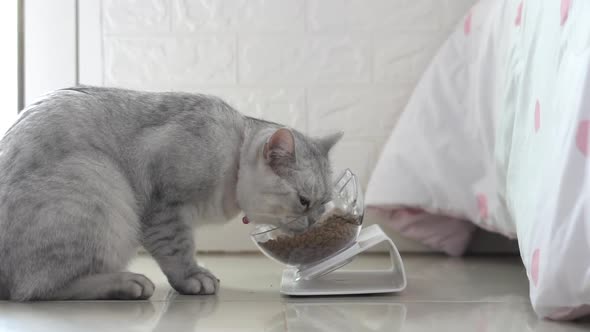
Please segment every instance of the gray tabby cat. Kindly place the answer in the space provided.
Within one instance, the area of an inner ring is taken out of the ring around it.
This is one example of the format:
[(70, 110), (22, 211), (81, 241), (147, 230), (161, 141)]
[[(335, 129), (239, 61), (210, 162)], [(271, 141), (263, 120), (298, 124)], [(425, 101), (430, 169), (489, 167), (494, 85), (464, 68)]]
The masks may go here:
[(200, 223), (228, 221), (242, 211), (254, 221), (271, 222), (305, 214), (311, 208), (329, 199), (331, 178), (328, 152), (342, 135), (338, 134), (321, 139), (313, 139), (275, 124), (243, 116), (219, 99), (210, 96), (181, 93), (148, 93), (117, 89), (89, 87), (78, 87), (56, 91), (29, 107), (0, 142), (0, 298), (20, 301), (41, 300), (146, 299), (152, 295), (155, 286), (145, 276), (124, 271), (139, 246), (144, 246), (156, 260), (174, 289), (183, 294), (214, 294), (219, 286), (219, 279), (195, 262), (192, 228)]

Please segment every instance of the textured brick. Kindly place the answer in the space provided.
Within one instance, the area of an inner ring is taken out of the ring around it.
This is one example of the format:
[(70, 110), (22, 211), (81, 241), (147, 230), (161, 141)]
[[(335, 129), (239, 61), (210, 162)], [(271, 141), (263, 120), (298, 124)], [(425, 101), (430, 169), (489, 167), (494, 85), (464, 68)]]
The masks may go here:
[(239, 43), (239, 74), (240, 82), (249, 83), (290, 83), (294, 84), (317, 83), (361, 83), (370, 81), (371, 71), (370, 65), (371, 57), (371, 42), (366, 36), (352, 35), (318, 35), (306, 36), (298, 34), (288, 35), (283, 34), (277, 35), (259, 35), (242, 38)]
[(368, 87), (325, 87), (310, 89), (308, 96), (309, 114), (309, 129), (311, 134), (316, 135), (339, 130), (344, 131), (346, 136), (355, 137), (387, 137), (390, 133), (408, 99), (409, 92), (401, 88), (370, 86)]
[(126, 33), (133, 32), (142, 34), (149, 32), (162, 32), (169, 31), (170, 25), (170, 17), (169, 2), (165, 0), (103, 0), (103, 21), (105, 33)]
[(145, 86), (167, 86), (171, 88), (196, 84), (228, 84), (235, 83), (235, 38), (220, 35), (201, 38), (145, 39), (106, 38), (105, 43), (105, 84), (118, 84), (135, 87)]
[[(398, 119), (418, 79), (449, 32), (476, 0), (135, 0), (100, 0), (102, 4), (103, 68), (99, 69), (105, 84), (145, 90), (163, 91), (176, 90), (210, 93), (220, 96), (244, 114), (284, 124), (319, 137), (336, 131), (345, 131), (344, 139), (333, 149), (332, 158), (337, 172), (348, 167), (358, 174), (364, 187), (375, 164), (380, 150)], [(254, 248), (248, 238), (248, 228), (238, 222), (223, 231), (198, 230), (205, 248), (216, 250), (246, 250)]]
[(194, 37), (190, 38), (182, 38), (174, 39), (169, 41), (169, 52), (165, 67), (170, 71), (169, 78), (172, 82), (180, 84), (192, 83), (199, 84), (232, 84), (236, 82), (235, 38), (233, 36), (217, 35), (199, 38)]
[(223, 30), (250, 31), (266, 30), (271, 31), (304, 31), (304, 1), (296, 0), (204, 0), (200, 1), (182, 0), (173, 0), (173, 27), (179, 31)]
[(242, 113), (246, 115), (286, 125), (286, 126), (297, 129), (303, 132), (307, 132), (307, 114), (305, 110), (305, 96), (304, 89), (300, 88), (271, 88), (237, 88), (207, 89), (198, 91), (208, 93), (221, 97), (231, 105)]
[(164, 66), (154, 66), (166, 58), (166, 40), (142, 40), (126, 39), (106, 38), (104, 44), (104, 83), (108, 86), (112, 85), (138, 89), (155, 90), (163, 89), (167, 85), (166, 72)]

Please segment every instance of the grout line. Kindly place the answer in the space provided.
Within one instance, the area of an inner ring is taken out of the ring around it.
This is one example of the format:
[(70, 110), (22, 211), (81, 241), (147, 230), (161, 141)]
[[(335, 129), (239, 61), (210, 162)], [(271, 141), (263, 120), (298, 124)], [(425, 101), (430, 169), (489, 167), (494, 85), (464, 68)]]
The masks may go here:
[(25, 101), (25, 52), (24, 48), (25, 28), (24, 0), (18, 0), (17, 9), (17, 68), (17, 113), (19, 113), (23, 110)]
[(104, 52), (105, 47), (104, 38), (105, 40), (104, 27), (104, 18), (103, 20), (104, 15), (103, 2), (102, 0), (98, 0), (100, 1), (99, 14), (99, 20), (100, 42), (101, 46), (100, 44), (101, 50), (100, 48), (101, 73), (101, 80), (100, 85), (103, 86), (105, 85), (105, 70), (106, 72), (105, 50)]
[[(427, 303), (438, 304), (442, 303), (457, 304), (530, 304), (528, 300), (524, 299), (521, 301), (505, 301), (459, 300), (408, 300), (400, 299), (397, 292), (393, 293), (358, 295), (352, 294), (328, 300), (324, 297), (313, 297), (314, 299), (323, 300), (320, 304), (350, 304), (383, 305), (423, 304)], [(185, 300), (179, 297), (168, 299), (150, 299), (141, 301), (107, 300), (71, 300), (51, 301), (51, 303), (75, 303), (79, 304), (88, 303), (101, 303), (120, 304), (122, 305), (132, 303), (159, 303), (180, 302), (184, 303), (193, 302), (203, 302), (203, 296), (186, 296)], [(252, 298), (236, 299), (220, 298), (215, 301), (230, 303), (259, 302), (282, 302), (284, 298), (278, 297), (279, 291), (274, 292), (275, 287), (270, 287), (267, 289), (252, 289)], [(303, 303), (307, 303), (310, 298), (305, 297), (301, 298), (292, 298), (292, 304)], [(277, 297), (267, 297), (262, 294), (257, 295), (257, 292), (272, 291), (271, 296), (277, 295)], [(371, 300), (371, 302), (362, 302), (367, 300)], [(392, 298), (397, 301), (391, 302)], [(223, 286), (221, 293), (223, 295)]]
[(376, 68), (375, 64), (376, 50), (375, 34), (371, 33), (370, 35), (369, 33), (369, 42), (370, 46), (369, 48), (371, 53), (369, 57), (369, 68), (370, 72), (369, 79), (370, 83), (368, 84), (374, 84), (375, 82), (375, 74)]
[[(299, 37), (335, 37), (347, 36), (358, 37), (374, 33), (366, 30), (350, 31), (344, 33), (341, 31), (312, 31), (309, 33), (299, 30), (252, 30), (244, 29), (240, 30), (236, 29), (225, 29), (222, 30), (183, 31), (181, 30), (171, 32), (159, 30), (147, 31), (142, 32), (134, 31), (114, 31), (102, 33), (107, 37), (114, 37), (126, 39), (147, 39), (170, 38), (181, 37), (179, 38), (209, 37), (213, 34), (223, 36), (229, 36), (238, 33), (242, 33), (248, 37), (275, 37), (282, 38), (294, 36)], [(424, 34), (437, 32), (423, 31)], [(401, 31), (399, 32), (417, 32), (416, 31)]]
[(172, 34), (173, 34), (175, 29), (173, 28), (174, 24), (173, 20), (174, 16), (173, 11), (174, 9), (173, 2), (169, 1), (171, 2), (168, 2), (168, 32)]
[(341, 88), (345, 89), (350, 88), (365, 88), (370, 90), (375, 89), (385, 89), (392, 90), (398, 87), (393, 84), (395, 83), (357, 83), (353, 82), (337, 83), (326, 82), (318, 83), (291, 83), (285, 84), (285, 81), (275, 80), (277, 81), (271, 81), (259, 83), (244, 83), (237, 86), (232, 83), (221, 83), (213, 84), (199, 83), (186, 85), (181, 82), (177, 84), (179, 88), (192, 88), (194, 87), (202, 89), (231, 89), (235, 88), (246, 89), (265, 89), (272, 88), (291, 89), (318, 88)]
[(308, 12), (309, 6), (309, 0), (304, 0), (303, 5), (303, 12), (304, 28), (304, 32), (307, 33), (309, 32)]
[(238, 33), (236, 33), (234, 39), (235, 37), (234, 43), (235, 51), (234, 55), (235, 57), (234, 62), (235, 60), (235, 81), (234, 86), (239, 86), (240, 80), (239, 69), (240, 71), (239, 63), (239, 59), (240, 59), (239, 55), (240, 53), (239, 48), (240, 42)]
[(75, 5), (75, 23), (74, 21), (75, 29), (74, 43), (75, 51), (75, 84), (77, 87), (80, 83), (80, 30), (79, 17), (80, 13), (79, 6), (79, 0), (75, 0), (74, 7)]
[(306, 129), (305, 134), (308, 135), (310, 134), (310, 117), (311, 119), (309, 104), (309, 86), (305, 86), (307, 87), (304, 87), (304, 112), (306, 119), (305, 123)]

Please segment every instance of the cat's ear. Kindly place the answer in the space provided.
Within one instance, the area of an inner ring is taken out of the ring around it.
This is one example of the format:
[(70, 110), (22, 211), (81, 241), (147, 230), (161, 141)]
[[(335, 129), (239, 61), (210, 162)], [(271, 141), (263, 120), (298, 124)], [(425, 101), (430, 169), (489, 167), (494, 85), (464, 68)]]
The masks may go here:
[(327, 154), (332, 148), (343, 136), (343, 132), (336, 132), (338, 133), (331, 134), (322, 138), (318, 139), (318, 144), (320, 148), (324, 154)]
[(294, 161), (295, 159), (295, 142), (293, 134), (288, 128), (281, 128), (276, 130), (266, 143), (263, 150), (263, 155), (266, 161), (274, 168), (283, 166)]

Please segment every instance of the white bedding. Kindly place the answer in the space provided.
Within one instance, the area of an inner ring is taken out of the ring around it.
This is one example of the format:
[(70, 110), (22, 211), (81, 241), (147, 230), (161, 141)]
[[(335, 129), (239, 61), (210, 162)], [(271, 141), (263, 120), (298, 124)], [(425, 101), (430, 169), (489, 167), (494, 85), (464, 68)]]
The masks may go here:
[(404, 234), (453, 255), (461, 254), (468, 242), (473, 227), (468, 220), (486, 229), (518, 239), (523, 262), (527, 270), (533, 307), (540, 316), (556, 319), (570, 319), (590, 313), (590, 97), (590, 0), (485, 0), (475, 5), (442, 47), (423, 77), (382, 153), (367, 190), (367, 204), (381, 213), (390, 225)]

